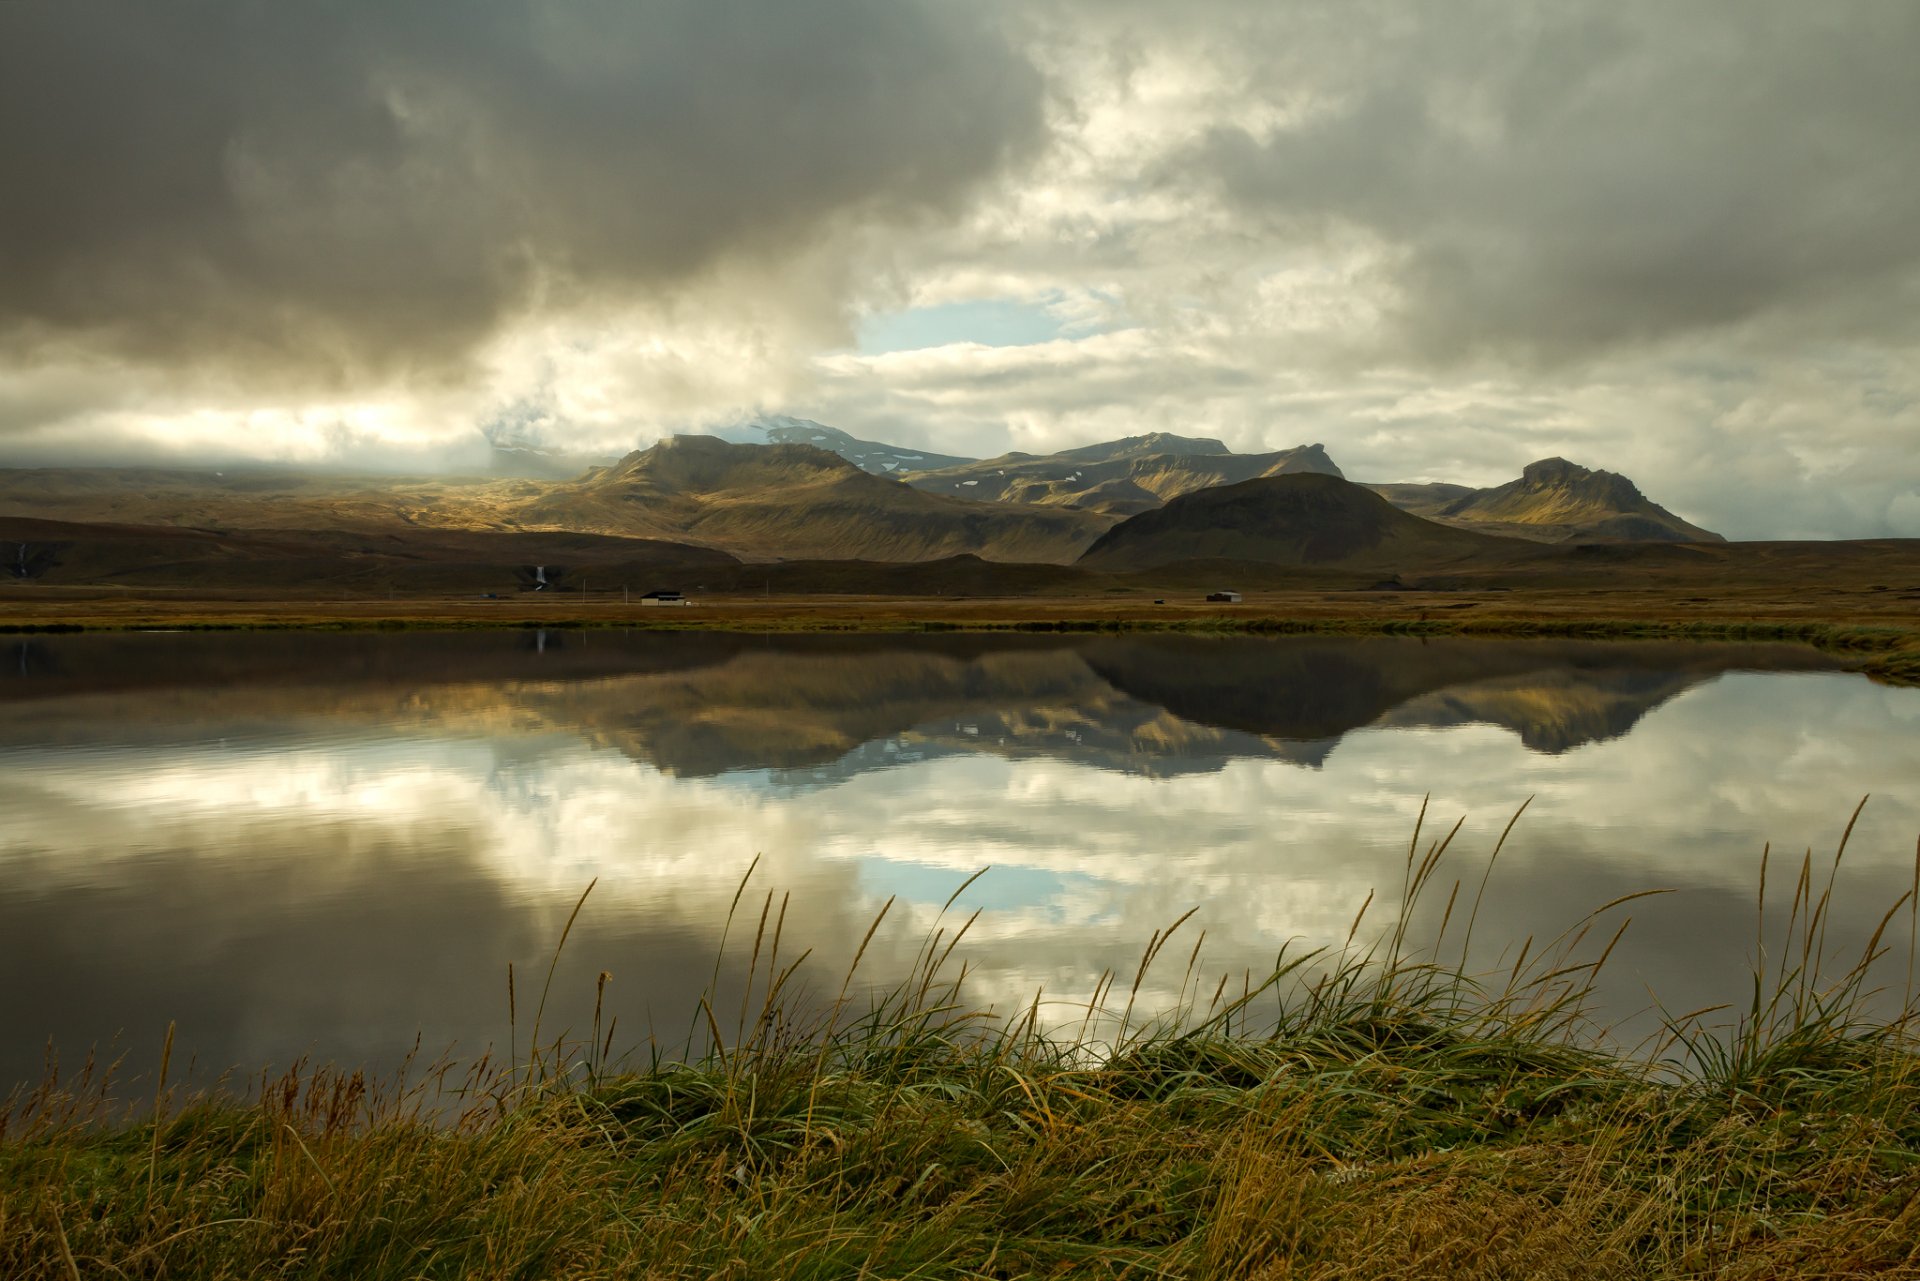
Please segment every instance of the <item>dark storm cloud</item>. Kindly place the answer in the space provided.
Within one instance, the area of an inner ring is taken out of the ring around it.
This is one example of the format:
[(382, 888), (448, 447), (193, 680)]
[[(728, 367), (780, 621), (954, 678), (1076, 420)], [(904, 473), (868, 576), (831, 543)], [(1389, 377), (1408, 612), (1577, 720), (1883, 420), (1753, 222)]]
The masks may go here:
[(1285, 236), (1361, 233), (1385, 242), (1389, 277), (1415, 350), (1444, 357), (1486, 348), (1552, 360), (1789, 312), (1808, 324), (1799, 337), (1906, 329), (1920, 260), (1920, 7), (1902, 0), (1818, 5), (1730, 0), (1714, 4), (1574, 3), (1344, 6), (1337, 21), (1320, 5), (1294, 5), (1261, 29), (1266, 89), (1304, 110), (1277, 130), (1216, 126), (1173, 169), (1214, 182), (1229, 202)]
[(910, 218), (946, 208), (1039, 134), (1040, 83), (1030, 65), (955, 5), (896, 0), (605, 0), (546, 5), (526, 0), (355, 0), (267, 3), (250, 0), (10, 0), (0, 21), (0, 352), (77, 346), (166, 364), (188, 362), (313, 372), (383, 370), (452, 362), (511, 315), (536, 306), (645, 296), (734, 256), (791, 251), (839, 220)]

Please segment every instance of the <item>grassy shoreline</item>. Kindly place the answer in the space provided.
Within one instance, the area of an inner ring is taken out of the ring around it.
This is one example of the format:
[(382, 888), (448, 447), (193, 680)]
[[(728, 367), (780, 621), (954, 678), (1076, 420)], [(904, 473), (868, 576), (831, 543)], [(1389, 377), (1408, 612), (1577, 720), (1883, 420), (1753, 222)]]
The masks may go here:
[[(537, 1009), (526, 1061), (389, 1082), (296, 1067), (256, 1093), (180, 1100), (153, 1086), (130, 1114), (97, 1081), (49, 1082), (0, 1111), (0, 1273), (27, 1281), (83, 1276), (190, 1277), (1724, 1277), (1914, 1275), (1920, 1268), (1920, 1055), (1911, 967), (1920, 920), (1911, 891), (1894, 903), (1858, 961), (1832, 978), (1820, 966), (1833, 872), (1810, 855), (1795, 870), (1786, 935), (1755, 954), (1752, 1001), (1741, 1010), (1671, 1016), (1658, 1040), (1625, 1052), (1595, 1042), (1587, 1000), (1635, 897), (1611, 902), (1495, 974), (1470, 974), (1435, 958), (1468, 949), (1474, 914), (1450, 894), (1438, 937), (1416, 955), (1403, 917), (1360, 948), (1364, 906), (1343, 948), (1281, 956), (1271, 975), (1203, 978), (1176, 921), (1151, 939), (1137, 971), (1098, 988), (1077, 1031), (1032, 1009), (992, 1013), (969, 1003), (955, 949), (971, 923), (933, 931), (907, 978), (879, 995), (857, 997), (850, 971), (831, 1005), (799, 1001), (774, 895), (762, 905), (743, 998), (703, 1003), (702, 1050), (610, 1065), (597, 1010), (590, 1035), (543, 1037)], [(1414, 836), (1402, 901), (1445, 892), (1437, 871), (1448, 844)], [(1173, 1010), (1135, 1017), (1143, 976), (1188, 958)], [(1870, 1014), (1895, 935), (1906, 934), (1907, 986), (1898, 1010)]]
[(1045, 1055), (959, 1052), (928, 1035), (880, 1044), (866, 1063), (793, 1054), (619, 1076), (538, 1092), (447, 1129), (367, 1106), (361, 1080), (317, 1072), (276, 1082), (256, 1105), (196, 1103), (153, 1125), (8, 1138), (0, 1152), (0, 1270), (21, 1281), (70, 1277), (782, 1277), (1269, 1276), (1590, 1277), (1911, 1275), (1920, 1265), (1920, 1101), (1912, 1059), (1870, 1049), (1790, 1066), (1750, 1088), (1683, 1088), (1602, 1059), (1516, 1037), (1465, 1037), (1410, 1021), (1355, 1019), (1294, 1040), (1173, 1040), (1101, 1067), (1072, 1069)]
[(914, 611), (910, 606), (889, 612), (810, 611), (696, 614), (683, 610), (553, 612), (541, 615), (493, 614), (461, 617), (416, 613), (340, 615), (336, 613), (226, 614), (191, 613), (0, 620), (0, 635), (40, 635), (161, 630), (188, 631), (332, 631), (629, 630), (680, 632), (915, 634), (962, 632), (1198, 634), (1228, 636), (1319, 635), (1611, 640), (1778, 641), (1800, 643), (1843, 658), (1845, 667), (1889, 684), (1920, 685), (1920, 621), (1825, 621), (1801, 618), (1732, 618), (1682, 619), (1642, 616), (1518, 614), (1470, 617), (1284, 612), (1259, 607), (1235, 612), (1183, 611), (1156, 617), (1111, 613), (1048, 617), (1017, 610), (959, 615)]

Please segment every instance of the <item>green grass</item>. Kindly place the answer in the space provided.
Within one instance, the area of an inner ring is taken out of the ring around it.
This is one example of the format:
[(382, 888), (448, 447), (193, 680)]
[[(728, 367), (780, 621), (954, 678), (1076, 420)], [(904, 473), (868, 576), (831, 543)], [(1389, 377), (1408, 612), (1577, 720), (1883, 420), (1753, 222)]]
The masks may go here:
[[(1374, 932), (1363, 907), (1343, 947), (1282, 956), (1270, 974), (1206, 980), (1180, 919), (1152, 937), (1135, 974), (1109, 977), (1075, 1020), (1045, 1006), (990, 1013), (967, 1002), (960, 945), (971, 921), (931, 934), (906, 980), (874, 996), (858, 987), (858, 957), (832, 1003), (795, 998), (802, 959), (783, 955), (783, 903), (768, 895), (754, 933), (746, 999), (706, 1005), (686, 1052), (610, 1065), (597, 1013), (590, 1040), (544, 1043), (542, 990), (524, 1059), (384, 1083), (325, 1069), (291, 1071), (253, 1094), (177, 1100), (158, 1087), (129, 1115), (89, 1075), (15, 1099), (0, 1130), (0, 1274), (12, 1278), (131, 1277), (1737, 1277), (1920, 1274), (1920, 1079), (1910, 986), (1885, 1013), (1890, 936), (1920, 932), (1913, 895), (1902, 896), (1853, 965), (1822, 966), (1838, 855), (1791, 868), (1790, 889), (1762, 889), (1790, 907), (1784, 937), (1756, 936), (1751, 1002), (1742, 1009), (1669, 1017), (1664, 1035), (1629, 1053), (1595, 1039), (1589, 997), (1633, 900), (1614, 902), (1492, 975), (1440, 960), (1469, 954), (1477, 902), (1453, 882), (1434, 941), (1416, 950), (1406, 915)], [(1447, 844), (1415, 834), (1400, 899), (1439, 898)], [(1149, 1015), (1137, 1009), (1146, 976), (1186, 960), (1175, 1006)]]

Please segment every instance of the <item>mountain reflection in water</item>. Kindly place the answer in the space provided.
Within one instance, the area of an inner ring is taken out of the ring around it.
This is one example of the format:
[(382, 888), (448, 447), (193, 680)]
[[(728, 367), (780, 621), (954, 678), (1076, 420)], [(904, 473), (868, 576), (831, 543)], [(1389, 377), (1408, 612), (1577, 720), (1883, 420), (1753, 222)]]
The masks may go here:
[[(1920, 692), (1875, 687), (1802, 646), (1389, 639), (971, 635), (819, 637), (547, 631), (543, 633), (185, 634), (21, 638), (0, 646), (0, 871), (0, 1078), (34, 1078), (49, 1035), (68, 1059), (117, 1037), (139, 1063), (172, 1019), (203, 1070), (318, 1057), (388, 1067), (420, 1035), (428, 1051), (505, 1042), (505, 965), (535, 971), (588, 880), (601, 879), (556, 977), (558, 1027), (579, 1016), (597, 970), (612, 970), (624, 1028), (676, 1041), (711, 974), (728, 900), (755, 855), (759, 887), (789, 894), (787, 934), (829, 990), (876, 910), (897, 899), (862, 968), (877, 981), (902, 968), (952, 888), (977, 867), (994, 865), (957, 907), (983, 910), (967, 944), (981, 1000), (1084, 997), (1103, 968), (1131, 969), (1148, 935), (1190, 905), (1214, 970), (1262, 969), (1286, 941), (1337, 942), (1370, 889), (1384, 920), (1423, 796), (1446, 825), (1466, 814), (1455, 873), (1476, 881), (1499, 828), (1523, 799), (1537, 797), (1496, 870), (1475, 936), (1488, 962), (1529, 934), (1549, 935), (1617, 894), (1669, 884), (1685, 892), (1645, 902), (1601, 993), (1613, 1015), (1641, 1009), (1649, 984), (1675, 1009), (1723, 999), (1742, 974), (1761, 845), (1829, 849), (1853, 802), (1877, 791), (1856, 837), (1836, 944), (1863, 936), (1905, 884), (1920, 823)], [(1177, 973), (1146, 995), (1169, 999)]]
[[(486, 732), (578, 732), (675, 777), (706, 777), (747, 770), (826, 771), (824, 778), (955, 751), (1050, 757), (1155, 776), (1220, 768), (1236, 757), (1265, 757), (1318, 766), (1344, 734), (1370, 726), (1494, 725), (1514, 732), (1529, 749), (1552, 753), (1624, 734), (1649, 710), (1691, 686), (1731, 670), (1831, 671), (1833, 661), (1804, 646), (1361, 638), (1209, 639), (1182, 637), (758, 637), (734, 634), (625, 634), (546, 631), (504, 634), (321, 635), (297, 633), (108, 636), (14, 642), (13, 680), (0, 682), (12, 714), (0, 745), (58, 741), (42, 735), (143, 732), (192, 737), (223, 723), (259, 727), (327, 720)], [(144, 706), (133, 718), (103, 714), (132, 700)], [(861, 752), (885, 740), (893, 751)]]

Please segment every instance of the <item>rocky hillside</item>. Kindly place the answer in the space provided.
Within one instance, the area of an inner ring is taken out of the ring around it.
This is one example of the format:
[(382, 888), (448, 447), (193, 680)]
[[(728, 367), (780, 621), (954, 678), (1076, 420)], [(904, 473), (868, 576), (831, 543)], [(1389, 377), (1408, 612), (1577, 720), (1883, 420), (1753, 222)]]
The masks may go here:
[(1469, 489), (1454, 485), (1379, 485), (1371, 487), (1402, 509), (1437, 522), (1512, 537), (1551, 542), (1725, 542), (1722, 536), (1693, 525), (1647, 499), (1630, 479), (1617, 473), (1590, 469), (1557, 457), (1528, 464), (1519, 480), (1489, 489)]
[(840, 559), (918, 561), (971, 553), (993, 561), (1071, 562), (1111, 521), (1094, 513), (967, 500), (936, 495), (870, 473), (828, 451), (807, 444), (740, 445), (705, 436), (678, 436), (510, 508), (518, 527), (584, 530), (633, 536), (672, 537), (716, 547), (750, 559)]
[(1122, 517), (1152, 510), (1172, 498), (1205, 488), (1263, 477), (1308, 472), (1340, 477), (1341, 472), (1319, 444), (1262, 454), (1233, 454), (1221, 442), (1157, 433), (1041, 456), (1016, 453), (963, 466), (917, 472), (905, 477), (911, 485), (934, 493), (1019, 503), (1074, 507)]
[(709, 434), (732, 443), (753, 444), (804, 444), (827, 450), (871, 473), (880, 475), (901, 474), (912, 471), (961, 466), (974, 462), (971, 458), (935, 453), (887, 443), (859, 439), (845, 432), (814, 421), (786, 416), (771, 416), (740, 425), (715, 430)]

